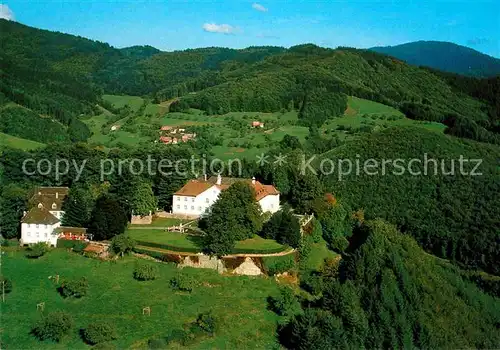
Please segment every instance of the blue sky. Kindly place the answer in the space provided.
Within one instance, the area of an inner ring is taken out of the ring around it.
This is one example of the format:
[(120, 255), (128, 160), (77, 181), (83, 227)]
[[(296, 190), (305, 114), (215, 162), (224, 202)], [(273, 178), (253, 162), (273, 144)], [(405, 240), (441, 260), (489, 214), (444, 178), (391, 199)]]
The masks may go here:
[(40, 28), (70, 33), (106, 42), (117, 47), (148, 44), (163, 50), (172, 50), (198, 47), (217, 46), (241, 48), (253, 45), (268, 45), (289, 46), (310, 42), (323, 46), (334, 47), (341, 45), (363, 48), (381, 45), (392, 45), (419, 40), (434, 40), (449, 41), (468, 46), (493, 56), (500, 57), (500, 4), (499, 0), (475, 1), (317, 1), (281, 0), (257, 1), (177, 0), (173, 1), (69, 0), (2, 0), (0, 7), (0, 17), (10, 17), (21, 23)]

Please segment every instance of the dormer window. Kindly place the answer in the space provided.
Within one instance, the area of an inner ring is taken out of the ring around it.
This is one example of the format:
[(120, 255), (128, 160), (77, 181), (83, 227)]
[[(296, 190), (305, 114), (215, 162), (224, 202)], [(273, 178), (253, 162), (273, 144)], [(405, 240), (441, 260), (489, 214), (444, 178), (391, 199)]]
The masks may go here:
[(38, 208), (42, 208), (43, 206), (42, 202), (41, 204), (40, 202), (38, 205)]
[(52, 205), (52, 209), (56, 209), (57, 207), (56, 203), (53, 203)]

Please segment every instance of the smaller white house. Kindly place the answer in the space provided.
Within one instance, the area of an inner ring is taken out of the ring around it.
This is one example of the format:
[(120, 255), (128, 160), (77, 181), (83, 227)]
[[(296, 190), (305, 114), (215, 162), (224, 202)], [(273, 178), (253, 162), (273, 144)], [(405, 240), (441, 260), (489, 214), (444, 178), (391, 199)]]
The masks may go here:
[(267, 212), (276, 213), (280, 208), (280, 203), (279, 192), (273, 185), (264, 185), (254, 179), (245, 179), (222, 177), (219, 174), (217, 177), (203, 178), (190, 181), (173, 195), (172, 213), (182, 215), (195, 217), (200, 216), (209, 211), (209, 209), (218, 198), (219, 194), (236, 182), (246, 182), (255, 189), (256, 200), (260, 205), (263, 212)]
[(59, 233), (56, 232), (56, 228), (60, 227), (61, 223), (60, 220), (44, 208), (34, 207), (21, 219), (21, 236), (20, 245), (27, 245), (44, 242), (52, 246), (56, 246)]
[(45, 242), (53, 246), (56, 246), (59, 235), (56, 229), (61, 226), (61, 221), (65, 212), (62, 209), (63, 202), (69, 191), (68, 187), (38, 187), (29, 200), (30, 210), (25, 214), (21, 220), (21, 236), (20, 245), (27, 245), (41, 242)]

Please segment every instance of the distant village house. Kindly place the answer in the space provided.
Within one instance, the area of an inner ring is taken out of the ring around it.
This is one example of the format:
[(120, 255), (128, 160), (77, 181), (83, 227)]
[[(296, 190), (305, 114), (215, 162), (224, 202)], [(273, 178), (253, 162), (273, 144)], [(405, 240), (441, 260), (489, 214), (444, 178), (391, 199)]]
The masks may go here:
[(264, 128), (264, 123), (259, 121), (253, 121), (252, 123), (252, 127), (255, 128)]
[(175, 128), (172, 126), (162, 126), (160, 129), (160, 136), (159, 141), (165, 144), (174, 144), (183, 143), (187, 142), (196, 138), (196, 133), (185, 133), (185, 128)]

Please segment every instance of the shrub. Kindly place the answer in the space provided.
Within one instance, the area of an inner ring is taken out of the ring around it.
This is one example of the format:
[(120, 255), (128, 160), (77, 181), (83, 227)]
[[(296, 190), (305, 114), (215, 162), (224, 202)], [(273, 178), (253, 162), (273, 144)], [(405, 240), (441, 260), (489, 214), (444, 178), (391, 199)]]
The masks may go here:
[(19, 240), (17, 239), (1, 239), (0, 241), (0, 245), (4, 247), (14, 247), (19, 246)]
[(67, 335), (73, 327), (73, 320), (70, 314), (60, 311), (50, 313), (41, 320), (36, 323), (32, 329), (32, 333), (41, 341), (47, 340), (51, 340), (57, 342), (61, 340), (63, 336)]
[[(166, 338), (166, 342), (167, 344), (176, 343), (183, 346), (187, 346), (195, 337), (186, 330), (182, 329), (173, 329)], [(166, 348), (167, 347), (163, 347), (162, 349)]]
[(83, 277), (83, 278), (64, 281), (59, 289), (62, 296), (65, 297), (69, 297), (80, 298), (86, 295), (88, 291), (88, 283), (87, 279)]
[(170, 280), (170, 284), (171, 288), (175, 290), (191, 292), (193, 289), (194, 285), (194, 281), (192, 277), (188, 275), (180, 273), (174, 277)]
[(48, 252), (49, 248), (48, 244), (44, 242), (40, 242), (30, 246), (26, 255), (29, 258), (36, 259), (42, 256), (47, 252)]
[(135, 279), (139, 280), (140, 281), (144, 281), (153, 280), (157, 278), (159, 274), (159, 271), (158, 266), (151, 264), (144, 263), (140, 263), (135, 266), (133, 274)]
[(120, 255), (126, 254), (132, 251), (136, 243), (132, 238), (125, 234), (121, 234), (114, 237), (113, 238), (111, 243), (111, 247), (112, 251), (116, 254), (122, 254)]
[(83, 336), (85, 341), (90, 344), (93, 345), (104, 342), (114, 340), (118, 338), (116, 330), (114, 324), (103, 321), (99, 321), (101, 322), (96, 322), (88, 325), (83, 332)]
[(150, 339), (148, 342), (148, 348), (154, 350), (158, 349), (161, 350), (167, 348), (168, 343), (166, 339), (160, 338), (156, 338), (154, 339)]
[(73, 247), (73, 251), (77, 253), (81, 253), (87, 246), (89, 244), (81, 241), (76, 241), (76, 242)]
[(208, 312), (202, 313), (201, 312), (198, 316), (196, 322), (197, 327), (198, 327), (205, 332), (206, 332), (212, 335), (214, 334), (217, 325), (216, 320), (211, 311)]
[(330, 247), (334, 250), (341, 253), (342, 252), (349, 246), (349, 241), (343, 236), (334, 236), (330, 243)]
[(321, 223), (317, 219), (313, 219), (312, 221), (312, 225), (311, 236), (313, 240), (314, 243), (318, 243), (321, 240), (323, 232), (322, 229)]
[(301, 313), (301, 306), (299, 302), (295, 296), (294, 291), (289, 287), (281, 287), (278, 296), (273, 296), (269, 298), (269, 305), (271, 309), (279, 315), (284, 316), (292, 316)]
[(262, 260), (265, 269), (268, 275), (273, 275), (287, 271), (292, 270), (295, 266), (295, 254), (289, 254), (284, 256), (268, 257), (263, 257)]

